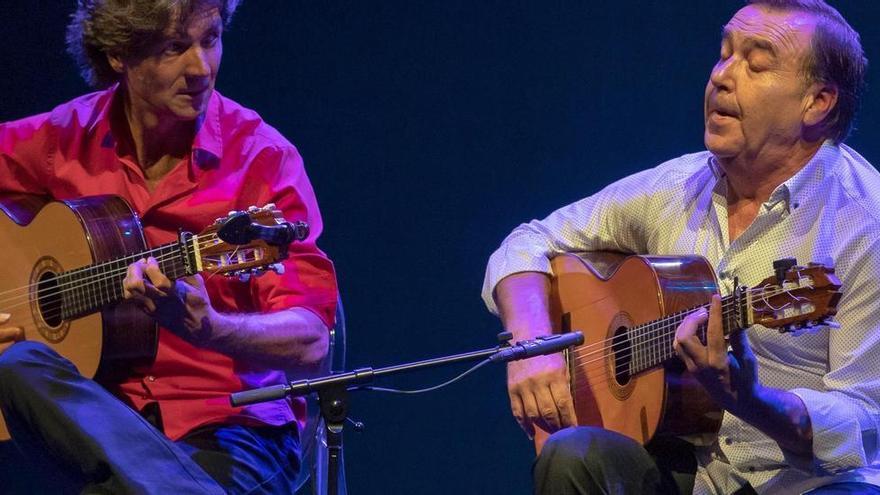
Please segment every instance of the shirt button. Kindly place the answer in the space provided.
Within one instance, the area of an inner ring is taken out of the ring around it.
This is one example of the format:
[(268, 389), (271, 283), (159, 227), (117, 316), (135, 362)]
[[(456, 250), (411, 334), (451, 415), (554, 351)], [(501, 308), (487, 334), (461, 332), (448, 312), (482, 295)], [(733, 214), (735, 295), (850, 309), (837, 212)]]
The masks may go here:
[(155, 382), (156, 378), (155, 376), (151, 375), (150, 375), (146, 377), (147, 381), (151, 382)]
[(755, 472), (756, 468), (753, 466), (748, 466), (747, 468), (748, 472), (752, 473)]
[(731, 438), (727, 437), (728, 438), (725, 438), (724, 442), (726, 445), (730, 445), (734, 443), (734, 442)]

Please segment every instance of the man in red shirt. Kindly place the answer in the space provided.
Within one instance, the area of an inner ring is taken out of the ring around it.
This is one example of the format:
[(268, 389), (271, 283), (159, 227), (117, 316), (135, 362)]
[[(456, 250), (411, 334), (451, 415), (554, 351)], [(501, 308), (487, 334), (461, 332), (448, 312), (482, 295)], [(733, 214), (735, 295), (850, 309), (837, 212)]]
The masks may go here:
[(68, 29), (68, 48), (80, 64), (87, 81), (103, 90), (62, 104), (51, 112), (0, 125), (0, 192), (34, 193), (62, 200), (110, 193), (124, 198), (140, 216), (149, 246), (176, 241), (178, 229), (197, 231), (230, 211), (274, 202), (288, 220), (305, 220), (312, 229), (307, 240), (291, 245), (284, 275), (268, 274), (248, 281), (196, 276), (171, 283), (151, 257), (131, 264), (124, 282), (124, 295), (161, 323), (157, 355), (154, 363), (134, 370), (123, 382), (103, 387), (79, 374), (74, 366), (45, 345), (22, 340), (24, 331), (3, 324), (10, 318), (0, 306), (0, 407), (16, 443), (26, 455), (47, 461), (79, 490), (134, 493), (290, 493), (299, 465), (298, 425), (304, 413), (302, 401), (279, 401), (233, 409), (226, 399), (230, 392), (285, 382), (284, 369), (312, 366), (326, 356), (337, 296), (334, 267), (314, 243), (323, 228), (317, 204), (297, 149), (256, 115), (213, 90), (222, 52), (221, 34), (239, 2), (232, 0), (139, 0), (122, 7), (112, 0), (81, 2)]

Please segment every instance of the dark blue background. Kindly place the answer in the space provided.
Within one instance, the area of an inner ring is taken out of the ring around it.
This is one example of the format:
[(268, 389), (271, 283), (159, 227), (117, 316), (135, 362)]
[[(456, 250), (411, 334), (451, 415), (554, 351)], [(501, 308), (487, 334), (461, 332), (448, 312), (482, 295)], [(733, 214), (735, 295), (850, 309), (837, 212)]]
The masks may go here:
[[(678, 155), (702, 149), (702, 93), (710, 69), (717, 57), (720, 28), (741, 4), (738, 0), (629, 2), (489, 0), (371, 1), (252, 0), (244, 2), (224, 40), (225, 55), (218, 86), (221, 93), (255, 109), (300, 148), (325, 216), (325, 233), (320, 244), (335, 261), (349, 320), (349, 365), (379, 366), (491, 346), (500, 325), (485, 311), (479, 296), (485, 262), (502, 238), (516, 225), (595, 191), (610, 181)], [(442, 391), (415, 397), (358, 393), (353, 399), (353, 416), (368, 423), (364, 434), (346, 433), (346, 456), (351, 493), (528, 493), (532, 447), (510, 417), (502, 368), (494, 366)], [(40, 112), (88, 90), (63, 50), (63, 29), (73, 1), (7, 0), (2, 4), (3, 47), (0, 51), (0, 121)], [(871, 161), (880, 160), (880, 95), (869, 89), (857, 133), (848, 141)], [(879, 8), (865, 0), (834, 1), (861, 34), (869, 57), (877, 57)], [(446, 368), (388, 382), (404, 387), (437, 383), (457, 370)]]

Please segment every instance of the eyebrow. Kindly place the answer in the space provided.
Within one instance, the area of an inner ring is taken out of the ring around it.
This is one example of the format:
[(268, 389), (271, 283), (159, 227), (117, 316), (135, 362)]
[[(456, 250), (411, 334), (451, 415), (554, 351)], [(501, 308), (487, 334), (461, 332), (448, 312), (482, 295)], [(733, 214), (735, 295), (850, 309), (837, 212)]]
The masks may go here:
[[(743, 42), (747, 47), (760, 49), (769, 52), (773, 57), (777, 57), (777, 48), (771, 41), (765, 38), (746, 35)], [(731, 39), (735, 32), (727, 25), (723, 25), (721, 32), (722, 40)]]

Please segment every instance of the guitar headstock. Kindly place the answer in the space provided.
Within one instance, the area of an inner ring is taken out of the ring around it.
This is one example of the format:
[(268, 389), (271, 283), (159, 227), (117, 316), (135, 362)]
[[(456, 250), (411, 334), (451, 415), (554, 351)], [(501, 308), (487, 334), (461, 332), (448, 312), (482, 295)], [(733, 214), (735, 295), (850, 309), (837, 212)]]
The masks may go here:
[(835, 322), (828, 320), (837, 313), (837, 305), (842, 294), (840, 290), (841, 283), (834, 273), (834, 269), (818, 263), (810, 263), (806, 266), (795, 266), (779, 271), (779, 275), (769, 277), (753, 288), (749, 289), (749, 304), (753, 323), (777, 329), (781, 332), (793, 332), (822, 325), (837, 326)]
[(287, 247), (271, 244), (261, 239), (254, 239), (242, 244), (233, 244), (223, 241), (218, 234), (221, 228), (231, 219), (239, 217), (245, 212), (252, 223), (268, 226), (283, 225), (287, 223), (280, 211), (271, 203), (261, 207), (250, 206), (246, 211), (232, 211), (225, 217), (221, 217), (194, 237), (194, 253), (197, 259), (198, 271), (208, 274), (221, 274), (231, 276), (238, 276), (245, 279), (251, 275), (260, 275), (268, 269), (283, 274), (283, 266), (279, 262), (287, 258)]

